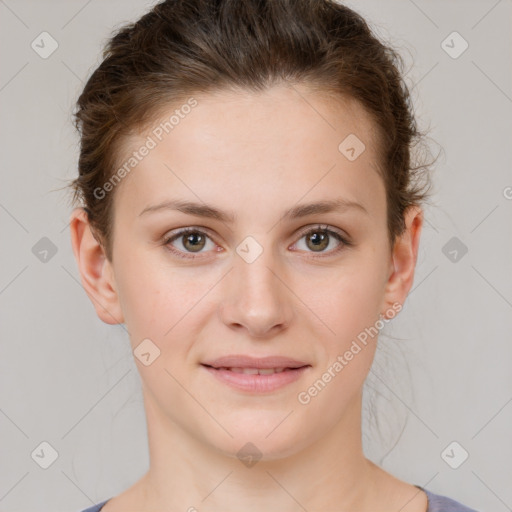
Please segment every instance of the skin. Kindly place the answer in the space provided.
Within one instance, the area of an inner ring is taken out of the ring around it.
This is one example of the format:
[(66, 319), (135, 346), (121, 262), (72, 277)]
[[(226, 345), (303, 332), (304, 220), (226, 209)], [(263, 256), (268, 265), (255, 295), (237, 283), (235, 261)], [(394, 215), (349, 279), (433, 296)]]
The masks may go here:
[[(361, 389), (373, 361), (377, 335), (306, 405), (298, 402), (298, 393), (309, 388), (366, 327), (374, 326), (380, 315), (393, 316), (392, 304), (403, 304), (413, 282), (423, 216), (419, 206), (405, 211), (406, 230), (391, 249), (387, 236), (385, 188), (376, 168), (379, 160), (375, 125), (362, 107), (349, 99), (335, 101), (303, 87), (276, 86), (263, 93), (229, 91), (197, 97), (198, 105), (117, 186), (114, 192), (113, 258), (110, 262), (93, 234), (83, 209), (76, 208), (71, 217), (72, 243), (82, 282), (101, 319), (108, 324), (125, 323), (133, 350), (147, 337), (160, 349), (160, 354), (148, 367), (135, 358), (142, 380), (149, 439), (150, 469), (137, 483), (105, 504), (103, 512), (164, 510), (236, 511), (293, 511), (426, 512), (428, 499), (421, 490), (390, 475), (365, 458), (361, 446)], [(276, 354), (300, 359), (312, 365), (297, 381), (276, 391), (258, 395), (235, 390), (211, 376), (200, 364), (204, 360), (235, 353), (260, 357)], [(237, 216), (232, 223), (167, 209), (141, 214), (144, 209), (175, 198), (212, 205)], [(355, 208), (279, 221), (285, 210), (301, 204), (342, 197), (362, 204), (367, 213)], [(199, 253), (189, 251), (182, 236), (165, 246), (164, 235), (192, 225), (210, 236)], [(341, 232), (353, 243), (345, 246), (334, 237), (318, 253), (305, 232), (320, 224)], [(349, 161), (337, 148), (349, 134), (356, 134), (367, 148), (355, 161)], [(256, 260), (248, 264), (235, 250), (248, 235), (254, 238), (264, 250)], [(252, 468), (241, 463), (236, 454), (249, 441), (263, 454)], [(125, 141), (126, 155), (140, 146), (148, 133)], [(183, 259), (169, 251), (169, 245), (197, 259)], [(175, 106), (162, 110), (162, 119), (169, 117)]]

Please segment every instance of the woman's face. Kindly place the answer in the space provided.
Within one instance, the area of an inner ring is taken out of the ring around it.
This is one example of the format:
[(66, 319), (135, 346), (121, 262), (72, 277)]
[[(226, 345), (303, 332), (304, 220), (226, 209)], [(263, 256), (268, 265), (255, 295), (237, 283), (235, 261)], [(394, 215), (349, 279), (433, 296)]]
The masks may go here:
[[(276, 87), (264, 93), (230, 93), (196, 96), (197, 106), (181, 110), (178, 123), (159, 140), (157, 127), (126, 145), (123, 163), (137, 150), (140, 160), (115, 188), (113, 246), (112, 281), (135, 354), (152, 420), (177, 428), (213, 448), (234, 455), (249, 441), (268, 459), (296, 453), (357, 414), (361, 389), (374, 355), (379, 314), (388, 312), (396, 299), (387, 284), (394, 267), (387, 234), (385, 188), (376, 168), (377, 158), (374, 124), (357, 103), (330, 101), (300, 87)], [(266, 358), (268, 369), (255, 373), (265, 362), (242, 360), (237, 357)], [(179, 105), (162, 112), (162, 122), (167, 121)], [(193, 232), (179, 234), (186, 227)], [(144, 144), (151, 149), (138, 151)]]

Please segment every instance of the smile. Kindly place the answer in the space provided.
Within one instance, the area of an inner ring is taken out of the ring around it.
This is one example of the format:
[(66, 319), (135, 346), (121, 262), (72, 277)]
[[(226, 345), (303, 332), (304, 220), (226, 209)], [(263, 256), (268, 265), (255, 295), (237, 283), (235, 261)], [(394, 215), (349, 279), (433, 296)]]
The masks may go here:
[(310, 366), (308, 365), (295, 368), (282, 367), (270, 368), (230, 367), (214, 367), (202, 364), (202, 367), (218, 381), (237, 390), (257, 394), (274, 392), (297, 381)]

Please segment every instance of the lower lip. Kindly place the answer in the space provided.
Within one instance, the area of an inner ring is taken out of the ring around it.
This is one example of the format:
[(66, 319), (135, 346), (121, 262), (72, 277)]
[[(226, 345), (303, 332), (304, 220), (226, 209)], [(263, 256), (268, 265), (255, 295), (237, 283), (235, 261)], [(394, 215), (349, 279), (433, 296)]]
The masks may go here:
[(255, 393), (262, 393), (275, 391), (289, 384), (298, 380), (309, 367), (305, 366), (300, 368), (284, 370), (283, 372), (266, 375), (237, 373), (229, 370), (217, 369), (203, 365), (206, 370), (216, 378), (228, 385), (239, 390)]

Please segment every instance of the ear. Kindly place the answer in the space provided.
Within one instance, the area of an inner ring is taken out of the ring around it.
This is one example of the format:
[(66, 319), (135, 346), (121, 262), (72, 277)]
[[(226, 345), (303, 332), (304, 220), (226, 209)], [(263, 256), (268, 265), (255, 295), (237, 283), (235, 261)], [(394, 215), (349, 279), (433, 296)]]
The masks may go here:
[(413, 283), (421, 231), (423, 224), (423, 212), (421, 208), (416, 206), (410, 206), (405, 212), (404, 217), (406, 228), (403, 234), (396, 239), (392, 252), (392, 258), (390, 274), (386, 284), (384, 302), (381, 313), (385, 319), (386, 317), (385, 311), (390, 309), (397, 310), (391, 306), (397, 303), (403, 305)]
[(107, 324), (118, 324), (124, 321), (116, 289), (112, 265), (105, 255), (103, 247), (95, 237), (91, 228), (86, 211), (82, 208), (77, 208), (71, 213), (70, 224), (71, 238), (73, 251), (77, 262), (83, 287), (91, 300), (100, 319)]

